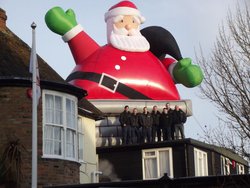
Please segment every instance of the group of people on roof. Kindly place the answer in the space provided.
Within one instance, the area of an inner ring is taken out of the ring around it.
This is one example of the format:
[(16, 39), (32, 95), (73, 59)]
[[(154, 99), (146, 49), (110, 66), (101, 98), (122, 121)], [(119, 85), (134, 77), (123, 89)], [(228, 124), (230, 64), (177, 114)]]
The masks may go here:
[(176, 104), (174, 110), (170, 108), (170, 104), (168, 102), (164, 108), (163, 108), (162, 112), (159, 111), (157, 105), (153, 106), (152, 110), (153, 111), (149, 112), (147, 107), (144, 107), (142, 113), (139, 113), (137, 108), (133, 108), (132, 112), (129, 111), (129, 106), (126, 105), (123, 112), (120, 114), (119, 119), (122, 129), (122, 144), (134, 144), (145, 143), (158, 142), (179, 139), (181, 135), (181, 139), (185, 138), (184, 131), (184, 126), (183, 126), (186, 121), (186, 113)]

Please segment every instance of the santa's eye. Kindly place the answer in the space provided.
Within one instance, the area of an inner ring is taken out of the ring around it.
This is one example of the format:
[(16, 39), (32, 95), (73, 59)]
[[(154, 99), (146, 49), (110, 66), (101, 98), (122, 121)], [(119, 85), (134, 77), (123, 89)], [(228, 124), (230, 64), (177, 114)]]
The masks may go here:
[(119, 22), (123, 23), (124, 22), (123, 19)]
[(135, 20), (131, 21), (134, 23), (135, 23)]

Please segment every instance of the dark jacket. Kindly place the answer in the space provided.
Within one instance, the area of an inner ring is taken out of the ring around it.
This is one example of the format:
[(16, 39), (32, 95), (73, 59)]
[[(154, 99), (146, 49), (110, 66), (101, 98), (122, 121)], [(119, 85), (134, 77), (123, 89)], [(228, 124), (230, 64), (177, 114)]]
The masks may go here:
[(160, 119), (161, 113), (158, 111), (154, 112), (156, 111), (152, 111), (151, 114), (153, 120), (152, 125), (158, 127), (160, 123)]
[(139, 127), (139, 116), (141, 115), (137, 114), (139, 113), (135, 114), (132, 113), (130, 117), (130, 125), (134, 127)]
[(172, 114), (168, 113), (164, 114), (166, 113), (162, 113), (160, 117), (160, 126), (163, 128), (167, 128), (165, 127), (171, 126), (172, 122)]
[(147, 114), (143, 113), (140, 115), (140, 120), (139, 118), (140, 124), (143, 128), (144, 127), (152, 127), (153, 119), (150, 113), (148, 112)]
[(121, 126), (124, 126), (124, 124), (129, 125), (130, 125), (130, 116), (131, 116), (130, 112), (123, 111), (120, 115), (119, 120), (121, 124)]
[(173, 113), (173, 123), (176, 124), (180, 124), (185, 123), (187, 118), (186, 119), (186, 115), (180, 108), (179, 111), (174, 110)]

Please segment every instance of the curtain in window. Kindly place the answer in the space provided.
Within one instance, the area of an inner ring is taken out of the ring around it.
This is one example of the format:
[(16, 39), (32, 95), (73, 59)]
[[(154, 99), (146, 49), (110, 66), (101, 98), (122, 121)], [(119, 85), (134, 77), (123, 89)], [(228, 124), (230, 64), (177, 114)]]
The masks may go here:
[(45, 154), (57, 155), (61, 155), (62, 153), (62, 140), (63, 130), (59, 127), (52, 126), (50, 125), (46, 125), (44, 129), (44, 136), (45, 141), (44, 150)]
[(60, 127), (54, 127), (54, 154), (58, 155), (62, 155), (62, 145), (63, 129)]
[(157, 162), (156, 158), (148, 158), (144, 160), (145, 177), (146, 179), (157, 178)]
[(44, 138), (45, 136), (44, 141), (45, 139), (44, 146), (44, 150), (45, 154), (54, 154), (53, 149), (53, 127), (51, 126), (45, 126), (44, 131)]
[(46, 94), (45, 97), (45, 101), (46, 119), (46, 123), (50, 123), (55, 124), (62, 125), (63, 121), (62, 116), (63, 118), (62, 114), (63, 110), (62, 109), (62, 97)]
[(78, 136), (78, 143), (79, 141), (78, 145), (79, 159), (80, 160), (82, 160), (83, 162), (84, 158), (83, 147), (84, 139), (84, 135), (79, 133)]
[(75, 129), (76, 129), (76, 121), (75, 106), (75, 102), (69, 99), (66, 99), (66, 111), (67, 127), (69, 127)]
[(45, 118), (46, 123), (53, 123), (54, 121), (54, 99), (52, 95), (50, 95), (46, 94), (45, 97), (45, 109), (46, 115), (45, 113), (46, 118), (46, 120)]
[[(77, 134), (78, 136), (77, 127), (77, 107), (76, 98), (66, 97), (68, 96), (58, 94), (54, 95), (49, 92), (44, 94), (45, 98), (44, 102), (45, 106), (44, 111), (45, 119), (44, 117), (45, 122), (44, 127), (44, 155), (59, 156), (65, 158), (69, 158), (78, 159), (78, 150)], [(81, 148), (83, 151), (83, 142)], [(82, 140), (84, 138), (79, 138)]]
[(195, 176), (198, 176), (199, 174), (198, 160), (198, 153), (195, 149), (194, 152), (194, 161), (195, 165), (194, 163), (195, 169)]
[(78, 153), (79, 151), (78, 156), (79, 160), (83, 161), (84, 159), (84, 152), (83, 154), (84, 150), (84, 128), (83, 123), (81, 118), (79, 116), (78, 121)]
[(170, 175), (170, 166), (169, 151), (167, 150), (163, 150), (165, 151), (159, 151), (159, 163), (160, 177), (161, 177), (165, 174), (163, 173), (168, 173), (166, 174)]
[(61, 125), (63, 124), (63, 116), (62, 101), (62, 97), (56, 96), (55, 97), (55, 122), (53, 123)]
[(203, 168), (202, 174), (203, 176), (207, 176), (208, 175), (207, 162), (207, 155), (208, 154), (204, 153), (202, 155), (202, 170)]
[(195, 171), (195, 176), (204, 176), (208, 175), (207, 160), (207, 153), (196, 149), (194, 151), (194, 155)]
[(74, 150), (75, 146), (75, 131), (74, 131), (67, 129), (66, 138), (66, 156), (72, 158), (76, 157), (75, 156), (75, 148)]

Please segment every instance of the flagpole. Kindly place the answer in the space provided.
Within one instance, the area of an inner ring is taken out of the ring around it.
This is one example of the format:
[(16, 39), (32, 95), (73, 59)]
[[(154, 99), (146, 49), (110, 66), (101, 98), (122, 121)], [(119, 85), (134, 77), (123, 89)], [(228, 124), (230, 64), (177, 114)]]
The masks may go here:
[(33, 63), (32, 72), (33, 73), (32, 76), (32, 188), (37, 188), (37, 102), (38, 104), (37, 97), (37, 69), (36, 48), (36, 44), (35, 31), (36, 25), (34, 22), (31, 24), (32, 32), (32, 42), (31, 57), (30, 61)]

